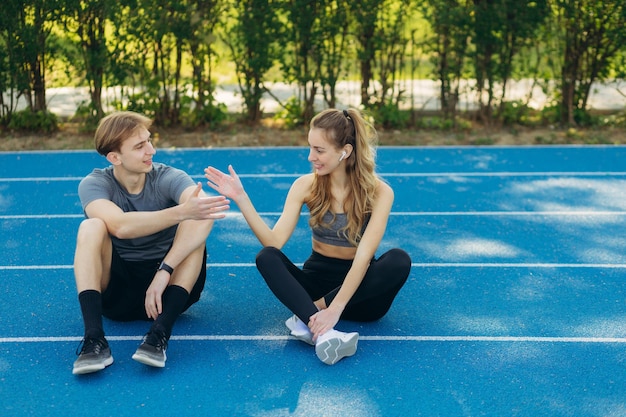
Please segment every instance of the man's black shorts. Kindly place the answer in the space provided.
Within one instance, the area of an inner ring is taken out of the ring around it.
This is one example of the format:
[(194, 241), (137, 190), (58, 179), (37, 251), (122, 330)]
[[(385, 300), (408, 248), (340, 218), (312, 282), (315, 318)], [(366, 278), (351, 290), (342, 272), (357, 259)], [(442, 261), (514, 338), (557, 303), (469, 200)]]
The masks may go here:
[[(130, 261), (124, 261), (113, 247), (111, 267), (111, 277), (108, 287), (102, 294), (103, 314), (107, 318), (118, 321), (149, 320), (145, 310), (145, 298), (146, 292), (154, 277), (159, 265), (162, 260)], [(206, 281), (206, 259), (207, 255), (205, 249), (201, 270), (184, 310), (188, 308), (199, 300)]]

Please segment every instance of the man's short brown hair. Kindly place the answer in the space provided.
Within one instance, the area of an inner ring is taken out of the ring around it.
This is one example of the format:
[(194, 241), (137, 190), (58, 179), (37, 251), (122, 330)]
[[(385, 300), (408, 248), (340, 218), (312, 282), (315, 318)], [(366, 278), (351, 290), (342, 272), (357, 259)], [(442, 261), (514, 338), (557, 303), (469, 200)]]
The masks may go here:
[(105, 156), (110, 152), (115, 152), (120, 150), (123, 142), (127, 139), (135, 134), (139, 128), (149, 129), (152, 124), (152, 120), (145, 116), (135, 112), (129, 111), (120, 111), (111, 114), (100, 120), (94, 137), (95, 141), (95, 148), (101, 155)]

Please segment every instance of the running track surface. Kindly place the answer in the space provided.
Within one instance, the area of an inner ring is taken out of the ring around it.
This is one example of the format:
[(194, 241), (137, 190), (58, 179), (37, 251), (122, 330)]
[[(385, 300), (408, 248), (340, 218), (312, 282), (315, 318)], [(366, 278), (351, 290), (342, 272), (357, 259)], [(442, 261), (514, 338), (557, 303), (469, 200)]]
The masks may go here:
[[(71, 369), (82, 333), (82, 321), (75, 291), (72, 268), (76, 231), (82, 215), (77, 193), (78, 181), (94, 167), (104, 167), (107, 161), (92, 151), (0, 153), (0, 292), (0, 416), (614, 416), (626, 416), (626, 327), (624, 277), (626, 269), (626, 147), (555, 147), (379, 148), (378, 171), (396, 190), (395, 204), (380, 252), (395, 246), (404, 248), (414, 260), (410, 277), (387, 316), (375, 323), (340, 322), (337, 329), (361, 333), (357, 354), (330, 367), (318, 361), (311, 347), (290, 338), (283, 322), (291, 314), (275, 300), (256, 270), (253, 259), (260, 247), (235, 207), (227, 218), (218, 222), (208, 240), (208, 280), (201, 301), (180, 318), (175, 327), (164, 370), (145, 367), (130, 358), (148, 327), (146, 322), (116, 323), (105, 319), (105, 328), (116, 363), (96, 375), (72, 376)], [(296, 176), (310, 171), (306, 148), (160, 149), (154, 159), (184, 169), (201, 182), (204, 167), (211, 164), (223, 170), (232, 162), (257, 208), (270, 223), (276, 221), (289, 186)], [(284, 251), (301, 263), (311, 251), (305, 215)]]

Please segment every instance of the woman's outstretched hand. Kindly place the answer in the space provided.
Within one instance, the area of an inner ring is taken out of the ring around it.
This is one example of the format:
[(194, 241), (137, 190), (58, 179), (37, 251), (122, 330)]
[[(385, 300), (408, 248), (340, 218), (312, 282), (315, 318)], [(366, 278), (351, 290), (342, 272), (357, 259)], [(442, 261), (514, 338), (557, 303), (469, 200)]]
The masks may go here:
[(238, 197), (244, 194), (243, 186), (238, 176), (232, 166), (233, 165), (229, 165), (228, 168), (230, 175), (226, 174), (219, 170), (211, 166), (207, 167), (204, 171), (208, 186), (216, 191), (220, 194), (237, 202)]

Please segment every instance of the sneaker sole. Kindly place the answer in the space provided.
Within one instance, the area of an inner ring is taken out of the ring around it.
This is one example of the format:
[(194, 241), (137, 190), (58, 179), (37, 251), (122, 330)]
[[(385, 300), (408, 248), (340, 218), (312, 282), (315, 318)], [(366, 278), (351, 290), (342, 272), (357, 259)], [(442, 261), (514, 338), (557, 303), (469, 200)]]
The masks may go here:
[(82, 366), (78, 368), (73, 368), (72, 374), (79, 375), (97, 372), (102, 370), (109, 366), (114, 362), (113, 357), (108, 357), (104, 362), (90, 365)]
[(356, 353), (358, 341), (359, 333), (350, 333), (344, 338), (332, 338), (318, 344), (315, 346), (316, 354), (321, 361), (328, 365), (333, 365), (343, 358), (351, 356)]
[(132, 355), (132, 359), (143, 364), (154, 367), (163, 368), (165, 367), (165, 361), (159, 361), (147, 356), (142, 355), (137, 353), (136, 353)]
[(315, 344), (315, 342), (313, 342), (311, 335), (307, 334), (302, 335), (296, 334), (295, 335), (292, 331), (291, 335), (293, 338), (297, 340), (305, 343), (309, 345), (314, 346)]

